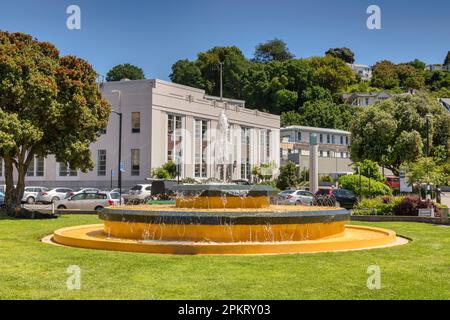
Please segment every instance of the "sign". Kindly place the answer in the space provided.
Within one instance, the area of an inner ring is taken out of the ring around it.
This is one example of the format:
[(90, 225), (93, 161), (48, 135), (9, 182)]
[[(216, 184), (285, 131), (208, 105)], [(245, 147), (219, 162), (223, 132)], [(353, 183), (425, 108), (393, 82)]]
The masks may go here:
[(125, 172), (125, 167), (124, 162), (121, 162), (120, 165), (120, 172), (123, 172), (121, 173)]
[(406, 172), (403, 170), (401, 170), (399, 175), (400, 185), (400, 192), (403, 193), (412, 193), (413, 191), (412, 186), (408, 184), (406, 177)]
[(111, 177), (115, 177), (115, 171), (113, 168), (111, 171)]
[(432, 217), (436, 216), (434, 214), (434, 208), (427, 208), (425, 209), (419, 209), (419, 217)]

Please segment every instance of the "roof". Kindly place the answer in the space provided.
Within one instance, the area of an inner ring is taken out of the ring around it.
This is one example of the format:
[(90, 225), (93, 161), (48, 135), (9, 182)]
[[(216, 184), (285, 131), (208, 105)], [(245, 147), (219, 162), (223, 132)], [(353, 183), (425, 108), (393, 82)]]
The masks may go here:
[(438, 100), (445, 106), (443, 107), (446, 107), (450, 112), (450, 98), (442, 98)]
[(294, 130), (307, 131), (319, 133), (330, 133), (347, 135), (351, 135), (351, 133), (347, 131), (335, 129), (326, 128), (322, 128), (305, 126), (301, 126), (297, 125), (298, 126), (290, 126), (281, 128), (281, 132), (285, 131)]

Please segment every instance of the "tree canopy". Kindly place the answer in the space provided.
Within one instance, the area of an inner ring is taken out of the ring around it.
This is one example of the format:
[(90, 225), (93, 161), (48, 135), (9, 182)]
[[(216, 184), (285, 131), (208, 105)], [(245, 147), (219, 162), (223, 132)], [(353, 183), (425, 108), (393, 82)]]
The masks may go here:
[(142, 69), (134, 65), (127, 63), (126, 64), (122, 64), (114, 66), (107, 74), (106, 81), (120, 81), (124, 79), (134, 80), (138, 80), (145, 79), (145, 77), (144, 73)]
[(342, 47), (344, 48), (332, 48), (328, 50), (325, 54), (328, 55), (338, 58), (342, 60), (347, 63), (352, 64), (355, 62), (355, 56), (354, 52), (350, 49), (346, 47)]
[[(6, 204), (9, 209), (20, 204), (24, 188), (27, 169), (36, 156), (45, 157), (51, 154), (55, 155), (57, 161), (69, 164), (71, 168), (86, 171), (93, 168), (93, 162), (89, 148), (90, 144), (97, 139), (97, 133), (106, 127), (110, 111), (108, 103), (102, 99), (96, 83), (96, 74), (89, 62), (73, 56), (60, 57), (58, 50), (50, 43), (40, 42), (29, 35), (21, 33), (0, 32), (0, 94), (0, 156), (5, 162)], [(17, 171), (17, 186), (15, 187), (13, 171)]]
[(425, 94), (416, 94), (396, 97), (359, 110), (355, 116), (351, 128), (352, 135), (351, 156), (353, 161), (361, 161), (365, 159), (369, 159), (374, 161), (398, 174), (400, 166), (404, 163), (415, 161), (423, 156), (426, 148), (427, 134), (426, 116), (430, 114), (429, 127), (430, 145), (432, 152), (437, 148), (444, 151), (440, 153), (447, 163), (450, 158), (450, 114), (443, 109), (436, 100)]
[(450, 52), (449, 50), (444, 61), (444, 65), (450, 65)]
[(254, 57), (255, 61), (261, 62), (280, 61), (285, 61), (294, 58), (294, 56), (289, 50), (286, 43), (282, 40), (276, 38), (263, 43), (258, 45), (255, 50)]

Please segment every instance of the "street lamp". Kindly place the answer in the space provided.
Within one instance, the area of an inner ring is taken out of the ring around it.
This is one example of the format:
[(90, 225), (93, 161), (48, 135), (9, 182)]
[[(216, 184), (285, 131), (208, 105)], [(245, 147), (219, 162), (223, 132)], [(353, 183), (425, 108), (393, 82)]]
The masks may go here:
[(119, 97), (119, 112), (112, 110), (112, 114), (113, 113), (119, 116), (119, 140), (118, 161), (118, 181), (119, 195), (120, 195), (119, 202), (121, 206), (122, 204), (122, 170), (121, 165), (122, 159), (121, 161), (122, 137), (122, 121), (123, 115), (121, 111), (122, 107), (122, 94), (120, 90), (112, 90), (112, 93), (118, 93)]
[(220, 101), (224, 100), (223, 99), (223, 68), (224, 62), (220, 61), (219, 61), (220, 69)]

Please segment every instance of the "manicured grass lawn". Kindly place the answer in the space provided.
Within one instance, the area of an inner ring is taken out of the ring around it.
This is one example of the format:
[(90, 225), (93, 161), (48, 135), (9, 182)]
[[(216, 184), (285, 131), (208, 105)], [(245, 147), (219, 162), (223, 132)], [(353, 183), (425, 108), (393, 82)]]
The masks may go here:
[[(40, 239), (58, 228), (99, 222), (96, 216), (63, 216), (56, 220), (39, 221), (15, 220), (0, 216), (0, 299), (450, 299), (450, 228), (416, 223), (383, 223), (365, 224), (394, 229), (399, 234), (413, 239), (413, 243), (398, 247), (357, 252), (267, 256), (169, 256), (112, 252), (60, 247), (41, 243)], [(80, 291), (67, 291), (66, 281), (69, 276), (65, 271), (69, 265), (79, 265), (82, 272)], [(381, 269), (382, 290), (370, 290), (366, 288), (367, 268), (371, 265), (378, 265)]]

